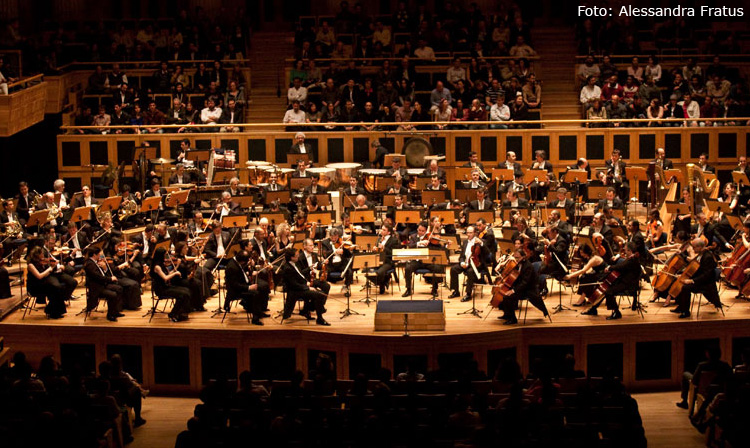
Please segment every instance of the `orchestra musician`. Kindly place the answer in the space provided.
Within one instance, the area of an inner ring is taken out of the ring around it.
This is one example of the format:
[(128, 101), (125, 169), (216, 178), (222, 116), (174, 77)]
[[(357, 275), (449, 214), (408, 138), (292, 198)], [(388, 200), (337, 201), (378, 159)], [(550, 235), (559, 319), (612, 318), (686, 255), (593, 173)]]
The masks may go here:
[(299, 159), (297, 162), (297, 166), (296, 170), (292, 173), (292, 177), (299, 178), (305, 178), (310, 176), (312, 174), (308, 170), (309, 166), (308, 161), (304, 159)]
[[(561, 184), (570, 191), (575, 191), (578, 196), (582, 197), (584, 201), (588, 200), (588, 183), (570, 183), (564, 182)], [(591, 179), (591, 169), (587, 159), (582, 157), (578, 159), (575, 165), (568, 166), (565, 173), (569, 170), (581, 170), (586, 171), (586, 180)], [(562, 174), (561, 181), (565, 178), (565, 174)]]
[[(727, 204), (731, 210), (731, 214), (734, 216), (740, 216), (740, 211), (743, 210), (742, 216), (744, 213), (744, 207), (742, 207), (740, 198), (737, 193), (737, 188), (734, 183), (728, 182), (725, 186), (724, 190), (722, 194), (718, 199), (719, 201)], [(723, 212), (720, 212), (723, 219)]]
[(55, 204), (63, 211), (70, 209), (70, 197), (65, 190), (65, 181), (61, 179), (56, 179), (53, 184), (53, 188), (55, 200)]
[(365, 229), (362, 227), (351, 223), (350, 215), (345, 212), (341, 214), (342, 224), (339, 226), (334, 226), (334, 229), (338, 229), (342, 239), (346, 240), (351, 241), (353, 234), (361, 234), (365, 232)]
[(25, 220), (22, 221), (19, 215), (14, 209), (14, 201), (11, 199), (4, 199), (3, 202), (3, 210), (0, 214), (0, 223), (4, 225), (6, 230), (11, 227), (16, 223), (20, 224), (22, 228), (25, 224)]
[(546, 295), (547, 288), (546, 283), (547, 277), (553, 277), (559, 281), (566, 273), (567, 269), (565, 263), (567, 262), (569, 253), (569, 241), (562, 235), (557, 226), (551, 226), (546, 229), (546, 236), (547, 240), (543, 242), (545, 248), (544, 250), (545, 258), (541, 265), (539, 270), (540, 276), (540, 285), (542, 288), (542, 295)]
[(658, 166), (664, 170), (672, 169), (674, 168), (672, 160), (665, 158), (665, 152), (664, 148), (659, 147), (656, 151), (656, 157), (653, 162)]
[(240, 187), (240, 181), (238, 177), (234, 177), (230, 179), (230, 183), (229, 187), (226, 191), (233, 197), (245, 196), (249, 193), (245, 190)]
[(649, 220), (647, 224), (646, 247), (650, 249), (661, 246), (667, 243), (667, 235), (664, 231), (662, 222), (660, 219), (660, 214), (658, 209), (651, 209), (648, 214)]
[(165, 248), (157, 248), (154, 253), (151, 260), (151, 265), (149, 274), (152, 280), (152, 287), (157, 297), (174, 299), (174, 305), (168, 316), (172, 322), (187, 321), (190, 308), (190, 290), (183, 286), (179, 286), (172, 284), (172, 280), (182, 275), (167, 252)]
[(364, 188), (358, 186), (358, 179), (354, 176), (350, 176), (349, 181), (349, 186), (343, 192), (348, 196), (352, 196), (356, 197), (356, 196), (365, 194)]
[(605, 206), (613, 209), (624, 210), (624, 205), (623, 201), (617, 196), (615, 187), (608, 187), (605, 193), (605, 198), (600, 200), (595, 208), (595, 212), (602, 211)]
[(375, 139), (371, 144), (371, 148), (375, 148), (375, 157), (372, 163), (373, 167), (378, 168), (384, 168), (384, 159), (386, 154), (391, 153), (388, 149), (381, 144), (379, 140)]
[(299, 257), (298, 251), (293, 249), (288, 249), (284, 254), (286, 262), (281, 269), (282, 276), (285, 286), (287, 294), (286, 301), (284, 305), (283, 319), (290, 319), (294, 306), (297, 300), (301, 300), (305, 303), (304, 308), (307, 312), (303, 314), (309, 321), (311, 318), (309, 310), (314, 309), (317, 315), (316, 324), (323, 326), (331, 326), (324, 318), (326, 295), (320, 291), (310, 288), (307, 277), (302, 273), (297, 264)]
[(573, 224), (575, 216), (575, 201), (567, 197), (568, 190), (564, 187), (559, 187), (556, 192), (556, 199), (548, 203), (546, 207), (555, 208), (561, 208), (565, 210), (568, 223)]
[(719, 230), (719, 225), (713, 218), (709, 219), (704, 212), (699, 212), (696, 216), (696, 223), (692, 225), (690, 234), (695, 236), (697, 238), (703, 239), (706, 244), (706, 250), (712, 252), (716, 256), (718, 255), (720, 250), (733, 250), (733, 246), (728, 242)]
[(307, 217), (307, 213), (303, 210), (301, 210), (296, 213), (295, 217), (295, 221), (292, 227), (292, 231), (294, 234), (303, 232), (305, 233), (305, 237), (314, 238), (316, 233), (317, 223), (312, 222), (308, 222)]
[(122, 305), (123, 287), (118, 284), (118, 279), (110, 270), (106, 261), (103, 257), (102, 249), (95, 246), (87, 249), (87, 260), (84, 266), (84, 270), (86, 275), (86, 283), (88, 291), (87, 298), (87, 311), (93, 311), (97, 306), (100, 298), (106, 299), (107, 303), (107, 320), (116, 322), (118, 317), (124, 316), (120, 311)]
[(189, 237), (194, 238), (198, 236), (203, 233), (206, 229), (202, 212), (196, 211), (193, 215), (192, 219), (186, 225)]
[[(278, 181), (278, 174), (274, 171), (269, 174), (269, 180), (268, 184), (263, 191), (281, 191), (286, 189), (286, 187), (279, 184)], [(265, 203), (265, 198), (264, 201)]]
[[(141, 196), (139, 191), (134, 194), (131, 194), (131, 187), (127, 183), (120, 186), (121, 199), (121, 207), (129, 202), (133, 202), (139, 207), (141, 203)], [(118, 223), (121, 229), (129, 229), (143, 224), (143, 217), (139, 212), (134, 214), (123, 219), (119, 215), (116, 215)]]
[(111, 243), (112, 238), (122, 239), (122, 232), (114, 228), (111, 215), (109, 213), (105, 213), (100, 222), (101, 228), (94, 239), (94, 241), (103, 242), (102, 248), (107, 256), (114, 253), (114, 247)]
[(269, 249), (266, 230), (261, 227), (259, 227), (254, 230), (253, 237), (249, 243), (251, 248), (250, 253), (254, 252), (258, 254), (259, 259), (264, 262), (271, 262), (271, 256), (269, 252)]
[(432, 176), (430, 180), (430, 183), (426, 185), (425, 189), (427, 190), (434, 191), (446, 190), (447, 189), (447, 185), (441, 182), (440, 178), (437, 176)]
[[(189, 245), (184, 242), (177, 242), (174, 249), (175, 254), (174, 259), (177, 269), (181, 273), (180, 277), (172, 280), (174, 285), (186, 287), (190, 292), (190, 300), (189, 305), (191, 311), (205, 311), (205, 304), (210, 296), (210, 287), (213, 282), (213, 275), (199, 264), (201, 259), (188, 256)], [(207, 281), (210, 275), (211, 282)], [(204, 279), (206, 280), (204, 285)]]
[[(139, 260), (140, 250), (136, 248), (133, 244), (129, 244), (116, 238), (113, 238), (112, 242), (116, 249), (113, 255), (113, 263), (118, 266), (119, 273), (128, 278), (134, 280), (140, 284), (144, 276), (144, 270), (143, 266)], [(118, 278), (120, 277), (116, 271)]]
[(562, 221), (560, 211), (556, 209), (551, 209), (549, 213), (547, 225), (548, 229), (553, 227), (557, 229), (561, 237), (565, 239), (569, 242), (572, 242), (573, 226), (566, 221)]
[(546, 153), (542, 150), (535, 150), (535, 160), (532, 164), (531, 169), (538, 170), (543, 170), (547, 171), (547, 181), (541, 179), (533, 181), (530, 185), (531, 198), (538, 201), (545, 201), (549, 190), (549, 179), (552, 179), (553, 173), (553, 167), (551, 163), (546, 160)]
[(28, 185), (24, 180), (19, 183), (19, 193), (15, 197), (15, 211), (17, 214), (20, 222), (24, 224), (28, 221), (31, 208), (32, 198), (30, 194)]
[(678, 231), (683, 231), (690, 234), (692, 217), (696, 211), (693, 205), (693, 202), (690, 187), (686, 186), (681, 189), (681, 196), (679, 203), (688, 205), (688, 213), (675, 215), (673, 219), (672, 232), (672, 238)]
[(431, 177), (435, 176), (439, 178), (441, 183), (446, 183), (446, 173), (444, 169), (438, 166), (437, 160), (432, 159), (429, 163), (425, 169), (422, 175), (426, 177)]
[(514, 172), (514, 176), (513, 180), (507, 182), (501, 186), (501, 192), (505, 193), (510, 190), (514, 191), (517, 195), (522, 196), (520, 195), (526, 196), (526, 186), (523, 182), (524, 173), (521, 170)]
[(394, 235), (394, 226), (388, 223), (384, 223), (381, 227), (376, 249), (380, 254), (380, 265), (376, 271), (377, 283), (379, 290), (379, 294), (385, 294), (385, 290), (388, 282), (389, 271), (394, 270), (393, 253), (393, 249), (397, 249), (401, 247), (401, 243), (398, 238)]
[(406, 177), (407, 173), (406, 169), (401, 166), (401, 157), (396, 156), (392, 158), (392, 163), (391, 167), (386, 170), (386, 177), (398, 177), (402, 178), (402, 179)]
[(392, 195), (396, 194), (404, 196), (404, 197), (408, 195), (408, 191), (407, 187), (403, 186), (403, 177), (399, 176), (395, 176), (395, 179), (386, 192), (386, 194)]
[[(450, 289), (453, 291), (449, 298), (460, 297), (458, 279), (459, 274), (464, 274), (466, 282), (465, 296), (460, 301), (465, 302), (471, 300), (473, 288), (474, 284), (484, 277), (489, 276), (486, 261), (488, 258), (488, 250), (481, 239), (477, 237), (474, 225), (466, 228), (467, 239), (463, 242), (460, 252), (459, 263), (451, 267), (450, 272)], [(478, 257), (474, 257), (474, 245), (478, 245), (480, 248)]]
[(716, 307), (717, 311), (722, 309), (722, 304), (720, 300), (717, 288), (716, 273), (717, 264), (712, 253), (707, 250), (706, 242), (700, 238), (694, 238), (691, 243), (694, 252), (699, 262), (699, 268), (695, 274), (691, 278), (683, 280), (684, 285), (680, 293), (676, 298), (677, 307), (669, 311), (679, 313), (679, 318), (687, 318), (691, 315), (690, 311), (691, 293), (701, 293), (712, 304)]
[(57, 260), (43, 258), (44, 250), (38, 246), (30, 249), (28, 259), (28, 272), (27, 277), (29, 294), (37, 298), (37, 304), (45, 304), (45, 314), (52, 319), (61, 319), (66, 312), (65, 301), (69, 299), (78, 282), (62, 273), (62, 270)]
[(225, 256), (226, 251), (228, 250), (231, 239), (229, 232), (223, 231), (222, 223), (214, 219), (210, 226), (212, 232), (205, 244), (204, 249), (206, 260), (204, 267), (210, 271), (213, 271), (217, 264), (221, 263)]
[[(610, 320), (614, 320), (622, 318), (616, 298), (617, 295), (634, 295), (639, 285), (639, 280), (641, 276), (641, 262), (639, 259), (638, 251), (635, 243), (631, 241), (625, 245), (625, 254), (624, 259), (614, 264), (607, 267), (604, 271), (607, 276), (612, 271), (619, 271), (619, 275), (605, 291), (603, 300), (606, 300), (607, 309), (612, 311), (612, 314), (605, 319)], [(598, 314), (597, 309), (602, 300), (597, 301), (589, 309), (581, 313), (583, 315), (590, 315), (595, 316)], [(639, 304), (634, 300), (632, 305), (633, 309)]]
[(484, 218), (479, 218), (476, 222), (475, 229), (478, 238), (482, 240), (485, 248), (487, 248), (488, 256), (486, 262), (488, 266), (492, 266), (493, 262), (495, 261), (498, 249), (497, 242), (491, 227)]
[(308, 154), (310, 161), (314, 160), (314, 151), (311, 144), (305, 141), (306, 137), (303, 132), (297, 132), (294, 138), (294, 142), (290, 149), (289, 154)]
[(274, 259), (282, 254), (285, 249), (292, 246), (294, 242), (294, 236), (292, 235), (290, 226), (285, 222), (284, 222), (277, 225), (275, 235), (273, 239), (272, 238), (273, 244), (269, 249), (270, 256)]
[[(393, 206), (389, 207), (386, 213), (386, 218), (390, 219), (392, 223), (396, 223), (396, 211), (404, 210), (405, 211), (413, 209), (405, 203), (404, 198), (401, 194), (396, 194), (394, 197), (394, 202)], [(395, 230), (402, 241), (407, 239), (409, 235), (417, 230), (417, 224), (409, 224), (398, 222), (400, 223), (395, 224)]]
[(169, 179), (169, 184), (190, 184), (194, 182), (193, 178), (190, 172), (187, 172), (183, 163), (177, 163), (175, 172)]
[(502, 206), (503, 210), (508, 209), (528, 209), (529, 203), (527, 199), (518, 197), (517, 193), (514, 190), (510, 189), (505, 193), (505, 198), (502, 202)]
[(617, 189), (620, 197), (629, 198), (629, 183), (626, 177), (626, 163), (621, 158), (621, 154), (619, 149), (614, 149), (609, 160), (605, 161), (605, 171), (600, 173), (600, 179), (604, 185), (612, 185)]
[(708, 165), (707, 161), (708, 159), (708, 154), (706, 153), (700, 153), (698, 161), (698, 165), (701, 171), (703, 172), (715, 174), (716, 170), (715, 167)]
[(532, 264), (527, 258), (525, 251), (517, 248), (514, 252), (514, 257), (518, 263), (519, 274), (512, 286), (511, 294), (505, 297), (502, 303), (503, 315), (498, 317), (498, 319), (505, 320), (504, 325), (512, 325), (517, 324), (517, 319), (515, 315), (519, 300), (525, 299), (541, 311), (545, 318), (549, 316), (546, 306), (539, 292), (539, 279)]
[(154, 252), (157, 241), (157, 237), (155, 233), (155, 226), (152, 224), (147, 224), (142, 232), (132, 237), (132, 242), (140, 248), (140, 262), (145, 265), (150, 264), (150, 260)]
[(481, 179), (481, 173), (479, 169), (474, 169), (471, 173), (471, 179), (464, 183), (466, 188), (479, 189), (484, 187), (485, 183)]
[[(588, 303), (590, 297), (603, 277), (604, 271), (608, 264), (601, 255), (597, 254), (590, 245), (579, 245), (578, 251), (585, 263), (581, 269), (571, 272), (563, 277), (564, 280), (569, 281), (576, 278), (579, 278), (578, 285), (577, 294), (579, 294), (579, 300), (572, 306), (578, 307)], [(598, 238), (603, 238), (600, 234)]]
[[(677, 253), (685, 259), (683, 260), (689, 260), (693, 253), (689, 234), (683, 231), (679, 231), (675, 237), (675, 244), (665, 245), (651, 249), (650, 253), (655, 254), (671, 250), (677, 250)], [(654, 302), (658, 299), (667, 299), (664, 305), (664, 307), (670, 306), (671, 298), (669, 296), (669, 287), (660, 292), (655, 290), (648, 302)]]
[[(72, 206), (74, 209), (82, 207), (92, 207), (90, 212), (89, 219), (85, 221), (91, 226), (95, 228), (99, 226), (95, 218), (94, 210), (93, 208), (96, 204), (96, 200), (92, 196), (91, 190), (87, 184), (82, 187), (82, 195), (76, 196), (73, 201)], [(18, 212), (18, 206), (17, 209)]]
[[(298, 258), (297, 266), (304, 276), (310, 279), (311, 286), (320, 290), (327, 296), (330, 290), (331, 286), (327, 281), (322, 281), (320, 278), (320, 274), (323, 260), (319, 258), (317, 253), (315, 251), (315, 242), (310, 238), (306, 238), (303, 242), (303, 248)], [(309, 311), (303, 308), (303, 312)]]
[(227, 291), (223, 308), (228, 311), (231, 301), (239, 299), (241, 305), (248, 313), (252, 314), (251, 324), (255, 325), (262, 326), (261, 318), (269, 316), (264, 312), (270, 290), (268, 282), (258, 276), (256, 281), (251, 281), (247, 271), (248, 266), (251, 262), (250, 254), (246, 250), (241, 250), (233, 257), (228, 262), (225, 269), (225, 283)]
[(61, 247), (70, 249), (68, 256), (73, 262), (73, 268), (74, 272), (78, 272), (83, 266), (85, 260), (83, 250), (89, 245), (90, 241), (87, 233), (79, 230), (75, 223), (69, 222), (66, 227), (67, 231), (65, 235), (62, 236), (61, 241), (62, 242)]
[(310, 176), (311, 182), (309, 186), (307, 186), (303, 189), (303, 193), (305, 196), (321, 194), (326, 192), (325, 188), (319, 185), (320, 176), (318, 173), (314, 173)]
[[(352, 253), (353, 245), (350, 241), (345, 241), (342, 237), (342, 230), (338, 227), (333, 227), (329, 233), (330, 237), (321, 241), (322, 254), (328, 266), (327, 269), (329, 274), (328, 278), (330, 282), (336, 282), (338, 279), (332, 279), (329, 273), (334, 272), (342, 273), (349, 263), (353, 255)], [(353, 277), (353, 272), (350, 266), (345, 275), (345, 289), (352, 283)]]
[[(142, 276), (142, 272), (132, 271), (131, 258), (134, 259), (136, 255), (130, 258), (126, 254), (118, 254), (117, 246), (120, 242), (120, 238), (114, 237), (111, 242), (113, 250), (111, 257), (112, 262), (107, 262), (107, 273), (115, 276), (117, 280), (117, 284), (122, 288), (121, 305), (123, 309), (132, 310), (140, 309), (142, 305), (140, 279), (137, 280), (131, 276)], [(107, 254), (105, 250), (103, 254), (106, 258)]]
[(483, 172), (484, 172), (484, 165), (480, 162), (478, 160), (478, 155), (476, 151), (471, 151), (469, 155), (469, 157), (468, 162), (463, 165), (462, 166), (462, 167), (467, 168), (476, 168)]
[(497, 168), (504, 169), (510, 169), (516, 172), (521, 172), (521, 164), (516, 161), (517, 157), (514, 151), (507, 151), (505, 161), (498, 164)]
[[(413, 279), (415, 271), (422, 269), (426, 269), (433, 273), (431, 280), (432, 287), (431, 292), (432, 297), (436, 297), (438, 292), (439, 278), (434, 274), (440, 274), (445, 272), (444, 266), (432, 263), (427, 263), (421, 260), (412, 260), (407, 263), (405, 269), (405, 274), (406, 290), (401, 297), (407, 297), (413, 295)], [(410, 236), (407, 245), (408, 248), (426, 248), (438, 250), (444, 249), (440, 239), (440, 234), (438, 229), (437, 233), (433, 232), (428, 233), (428, 224), (425, 220), (418, 224), (416, 233)]]

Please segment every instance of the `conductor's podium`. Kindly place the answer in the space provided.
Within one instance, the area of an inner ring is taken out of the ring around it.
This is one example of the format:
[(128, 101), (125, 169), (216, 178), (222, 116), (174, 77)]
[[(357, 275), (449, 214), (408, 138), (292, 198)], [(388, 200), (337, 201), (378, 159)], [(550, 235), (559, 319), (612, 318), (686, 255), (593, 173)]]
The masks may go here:
[(375, 331), (382, 331), (434, 331), (444, 331), (446, 322), (444, 308), (442, 300), (384, 300), (377, 301), (375, 320)]

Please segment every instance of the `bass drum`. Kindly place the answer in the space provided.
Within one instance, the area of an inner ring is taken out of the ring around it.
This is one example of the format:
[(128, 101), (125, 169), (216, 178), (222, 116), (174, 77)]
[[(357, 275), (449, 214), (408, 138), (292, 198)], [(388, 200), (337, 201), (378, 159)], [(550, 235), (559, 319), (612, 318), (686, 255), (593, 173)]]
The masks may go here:
[(407, 167), (412, 168), (425, 168), (425, 157), (430, 155), (433, 149), (431, 143), (426, 139), (419, 137), (413, 137), (405, 142), (403, 149), (407, 163)]

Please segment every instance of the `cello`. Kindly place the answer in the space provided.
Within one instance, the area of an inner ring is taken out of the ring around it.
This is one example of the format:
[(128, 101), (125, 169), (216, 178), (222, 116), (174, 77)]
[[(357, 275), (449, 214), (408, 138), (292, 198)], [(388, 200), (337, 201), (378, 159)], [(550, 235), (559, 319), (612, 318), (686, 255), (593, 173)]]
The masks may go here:
[(616, 280), (621, 274), (619, 271), (610, 271), (608, 275), (602, 281), (591, 295), (590, 302), (598, 305), (605, 296), (606, 292), (609, 288)]
[(513, 285), (520, 275), (520, 265), (517, 260), (511, 257), (506, 263), (502, 271), (493, 284), (492, 293), (492, 297), (490, 303), (493, 307), (499, 307), (505, 297), (509, 295)]
[(681, 252), (677, 252), (669, 258), (662, 269), (654, 277), (652, 281), (652, 286), (654, 291), (663, 292), (668, 290), (674, 282), (678, 276), (678, 274), (688, 263), (687, 257)]
[[(689, 261), (687, 265), (679, 276), (675, 279), (673, 283), (669, 289), (669, 295), (666, 302), (670, 302), (672, 298), (676, 298), (681, 293), (684, 286), (684, 281), (691, 278), (697, 272), (700, 267), (700, 262), (698, 259), (698, 255)], [(706, 256), (711, 256), (707, 254)]]
[(750, 251), (742, 244), (737, 244), (737, 246), (731, 255), (725, 260), (724, 267), (722, 270), (722, 275), (728, 283), (734, 286), (740, 286), (744, 279), (744, 271), (750, 261)]

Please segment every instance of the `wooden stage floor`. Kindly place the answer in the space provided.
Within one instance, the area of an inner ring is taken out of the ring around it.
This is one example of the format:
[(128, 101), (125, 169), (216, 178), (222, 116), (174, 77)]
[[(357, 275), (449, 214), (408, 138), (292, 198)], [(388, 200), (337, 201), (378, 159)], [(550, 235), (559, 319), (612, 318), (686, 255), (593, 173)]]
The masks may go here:
[[(239, 313), (228, 315), (223, 324), (220, 316), (212, 317), (212, 310), (219, 308), (218, 296), (211, 297), (206, 305), (208, 312), (192, 312), (188, 321), (177, 323), (170, 322), (165, 314), (157, 314), (150, 323), (144, 315), (151, 303), (151, 294), (147, 287), (143, 294), (143, 307), (136, 311), (124, 311), (125, 316), (113, 323), (106, 320), (103, 313), (95, 313), (84, 323), (83, 315), (75, 316), (85, 305), (85, 290), (80, 286), (76, 291), (79, 299), (71, 301), (67, 314), (64, 318), (56, 320), (47, 319), (41, 311), (30, 313), (22, 320), (23, 311), (20, 307), (0, 321), (0, 335), (4, 325), (67, 327), (107, 327), (147, 329), (165, 329), (238, 330), (254, 332), (292, 330), (365, 336), (402, 336), (402, 331), (374, 331), (375, 302), (364, 303), (365, 292), (360, 290), (364, 280), (352, 284), (351, 310), (363, 314), (341, 318), (341, 313), (346, 307), (346, 299), (341, 291), (341, 283), (333, 284), (326, 306), (325, 318), (331, 323), (330, 327), (317, 326), (314, 321), (307, 323), (296, 311), (292, 318), (281, 323), (279, 318), (275, 317), (282, 308), (282, 295), (280, 291), (272, 295), (269, 303), (270, 313), (274, 318), (263, 319), (264, 326), (249, 325), (241, 308), (232, 308)], [(414, 336), (460, 335), (506, 331), (521, 327), (560, 328), (604, 326), (616, 326), (625, 324), (654, 325), (722, 320), (750, 320), (750, 302), (735, 298), (737, 290), (723, 289), (720, 295), (725, 306), (725, 317), (704, 300), (698, 317), (695, 308), (690, 319), (679, 319), (659, 302), (647, 303), (651, 293), (651, 287), (642, 282), (643, 287), (641, 299), (645, 308), (644, 318), (632, 310), (625, 298), (621, 305), (623, 319), (609, 322), (605, 318), (609, 313), (602, 303), (598, 316), (586, 316), (579, 314), (587, 307), (572, 307), (571, 303), (578, 298), (571, 293), (570, 287), (562, 290), (562, 304), (570, 309), (556, 313), (552, 310), (552, 322), (543, 318), (542, 313), (533, 306), (529, 306), (526, 324), (520, 318), (518, 326), (506, 326), (496, 318), (502, 314), (500, 310), (489, 307), (491, 292), (489, 286), (484, 286), (484, 292), (476, 294), (476, 307), (481, 313), (480, 317), (462, 313), (471, 308), (471, 302), (461, 302), (460, 298), (448, 299), (451, 290), (441, 288), (445, 307), (446, 331), (430, 332), (413, 332)], [(549, 311), (558, 305), (560, 296), (556, 282), (552, 281), (551, 293), (544, 300)], [(413, 299), (430, 299), (429, 286), (417, 278)], [(402, 290), (394, 283), (394, 293), (378, 296), (378, 300), (409, 300), (401, 297)], [(20, 294), (19, 288), (14, 288), (14, 294)]]

